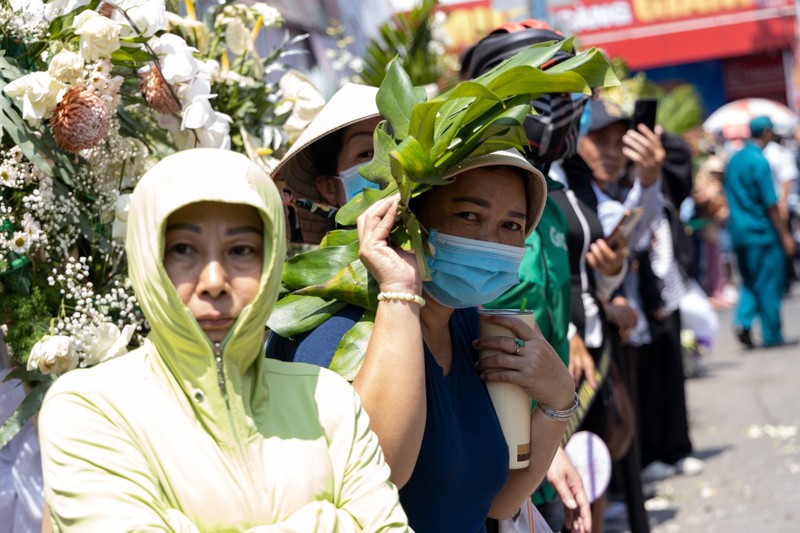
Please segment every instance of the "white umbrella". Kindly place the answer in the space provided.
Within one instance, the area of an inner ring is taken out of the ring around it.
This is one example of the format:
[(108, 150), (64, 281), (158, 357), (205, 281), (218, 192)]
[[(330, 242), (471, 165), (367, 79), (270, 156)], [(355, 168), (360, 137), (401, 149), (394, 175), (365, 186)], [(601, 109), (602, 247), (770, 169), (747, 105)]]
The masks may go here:
[(787, 135), (800, 124), (800, 116), (783, 104), (772, 100), (760, 98), (744, 98), (724, 105), (712, 113), (703, 124), (703, 129), (712, 134), (722, 133), (727, 137), (744, 137), (749, 136), (749, 123), (751, 119), (760, 116), (768, 116), (773, 123), (775, 132), (781, 135)]

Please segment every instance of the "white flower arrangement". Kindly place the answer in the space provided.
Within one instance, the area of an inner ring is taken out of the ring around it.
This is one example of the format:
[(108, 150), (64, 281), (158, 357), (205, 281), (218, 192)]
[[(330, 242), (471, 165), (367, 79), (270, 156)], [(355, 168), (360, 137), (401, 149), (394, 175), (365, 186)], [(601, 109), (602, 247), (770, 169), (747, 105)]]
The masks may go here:
[(289, 143), (325, 103), (305, 77), (294, 72), (282, 83), (283, 61), (300, 38), (288, 39), (261, 59), (255, 43), (261, 31), (273, 31), (284, 23), (281, 14), (266, 4), (216, 6), (205, 24), (197, 20), (191, 0), (184, 0), (187, 16), (167, 9), (164, 0), (28, 0), (0, 0), (0, 161), (0, 325), (8, 325), (7, 341), (15, 368), (10, 375), (35, 385), (24, 410), (0, 427), (0, 448), (11, 439), (22, 421), (33, 414), (53, 378), (74, 368), (91, 366), (120, 355), (140, 343), (148, 328), (127, 278), (124, 245), (130, 194), (137, 181), (156, 160), (174, 151), (199, 146), (241, 150), (270, 171)]

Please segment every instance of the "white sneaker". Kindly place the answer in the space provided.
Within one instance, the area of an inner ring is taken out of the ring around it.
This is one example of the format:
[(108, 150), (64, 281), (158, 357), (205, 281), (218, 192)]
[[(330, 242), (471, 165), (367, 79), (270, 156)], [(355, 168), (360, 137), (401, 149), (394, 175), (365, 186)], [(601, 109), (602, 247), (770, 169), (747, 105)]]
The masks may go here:
[(678, 467), (656, 460), (647, 465), (641, 472), (641, 481), (644, 483), (648, 483), (662, 480), (675, 475), (678, 473)]
[(676, 462), (675, 466), (678, 472), (683, 475), (697, 475), (703, 472), (704, 468), (704, 461), (695, 457), (687, 456)]

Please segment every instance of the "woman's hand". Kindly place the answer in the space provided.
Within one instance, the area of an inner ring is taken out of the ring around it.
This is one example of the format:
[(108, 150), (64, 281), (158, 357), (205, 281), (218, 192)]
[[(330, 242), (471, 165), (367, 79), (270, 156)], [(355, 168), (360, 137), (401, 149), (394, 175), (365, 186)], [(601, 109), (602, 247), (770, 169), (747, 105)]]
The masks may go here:
[(597, 388), (596, 373), (596, 368), (594, 360), (585, 345), (583, 340), (580, 335), (576, 334), (569, 340), (570, 351), (569, 358), (569, 371), (573, 378), (576, 390), (584, 378), (594, 390)]
[(590, 267), (604, 275), (609, 276), (613, 276), (619, 274), (628, 253), (626, 240), (620, 236), (617, 250), (612, 249), (604, 239), (599, 239), (591, 243), (586, 255), (586, 260)]
[(398, 209), (399, 193), (376, 202), (357, 218), (357, 228), (360, 245), (359, 257), (371, 275), (375, 278), (381, 291), (409, 292), (415, 294), (421, 294), (421, 280), (413, 253), (396, 249), (388, 240), (391, 231), (394, 225)]
[(564, 505), (565, 520), (564, 525), (573, 533), (590, 533), (592, 529), (592, 519), (590, 505), (580, 476), (569, 457), (563, 448), (559, 447), (547, 472), (546, 478), (557, 492)]
[(660, 174), (665, 156), (665, 151), (659, 137), (663, 131), (658, 125), (655, 132), (643, 124), (639, 124), (637, 130), (629, 129), (623, 137), (623, 154), (634, 164), (635, 174), (641, 181), (642, 186), (648, 187), (654, 183)]
[(489, 350), (498, 354), (483, 358), (476, 365), (484, 381), (511, 383), (519, 386), (532, 398), (544, 405), (557, 409), (569, 409), (574, 403), (575, 393), (571, 377), (565, 366), (549, 343), (543, 337), (537, 325), (531, 327), (519, 318), (511, 316), (484, 316), (480, 319), (509, 330), (509, 335), (485, 337), (473, 341), (473, 347), (479, 350)]

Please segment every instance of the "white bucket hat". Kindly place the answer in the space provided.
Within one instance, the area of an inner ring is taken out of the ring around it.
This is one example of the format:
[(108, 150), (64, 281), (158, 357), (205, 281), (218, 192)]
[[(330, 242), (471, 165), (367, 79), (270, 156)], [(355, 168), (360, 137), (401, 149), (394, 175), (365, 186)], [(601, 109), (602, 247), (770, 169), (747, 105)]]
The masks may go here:
[(443, 177), (452, 178), (464, 172), (478, 168), (494, 166), (509, 166), (519, 168), (527, 172), (528, 179), (524, 181), (527, 203), (526, 228), (526, 235), (529, 235), (536, 226), (543, 212), (547, 196), (547, 185), (543, 174), (537, 169), (518, 151), (514, 149), (493, 152), (478, 156), (466, 158), (446, 172)]
[(356, 123), (373, 119), (380, 116), (375, 99), (379, 88), (349, 82), (335, 93), (287, 152), (273, 171), (274, 178), (283, 180), (287, 188), (298, 194), (302, 198), (314, 201), (325, 202), (315, 183), (318, 174), (317, 167), (311, 156), (311, 145), (330, 134)]

